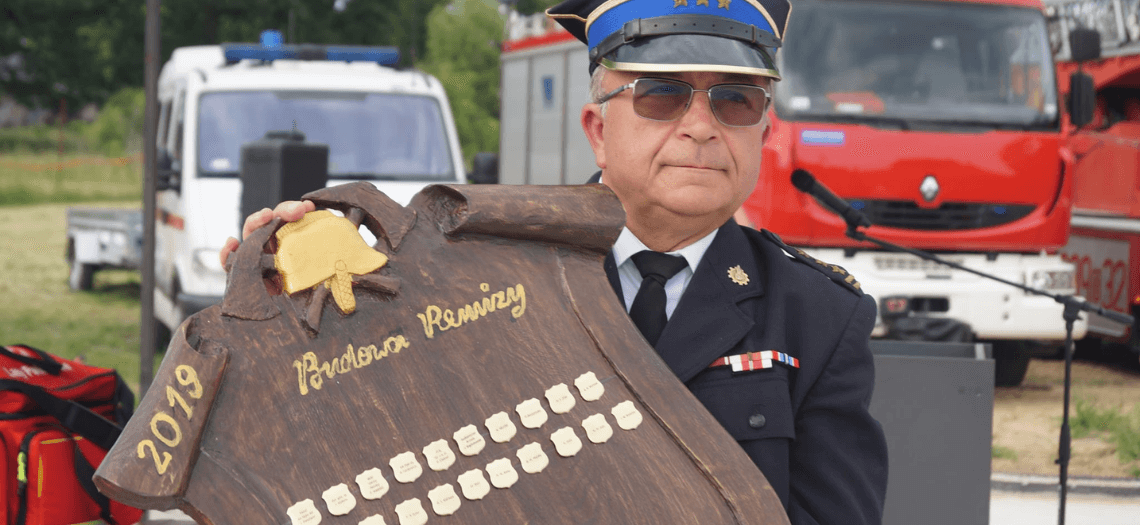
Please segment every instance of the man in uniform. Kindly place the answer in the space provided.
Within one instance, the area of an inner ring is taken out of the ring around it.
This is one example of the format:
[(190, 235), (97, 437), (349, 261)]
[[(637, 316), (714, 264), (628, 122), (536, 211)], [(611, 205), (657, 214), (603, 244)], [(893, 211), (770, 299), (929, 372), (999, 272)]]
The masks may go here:
[(583, 107), (580, 119), (601, 171), (599, 179), (616, 193), (627, 214), (627, 223), (605, 264), (611, 283), (636, 324), (674, 372), (740, 444), (766, 476), (781, 499), (793, 524), (865, 524), (880, 523), (887, 478), (886, 445), (880, 426), (868, 413), (874, 371), (867, 340), (875, 321), (875, 304), (841, 268), (821, 263), (783, 244), (775, 235), (738, 226), (731, 218), (756, 185), (760, 173), (762, 145), (768, 135), (772, 83), (780, 78), (774, 60), (790, 10), (787, 0), (566, 0), (546, 13), (589, 46), (592, 102)]
[[(738, 442), (769, 480), (794, 525), (858, 525), (880, 523), (887, 477), (886, 444), (881, 428), (868, 412), (874, 374), (868, 339), (875, 320), (875, 303), (843, 269), (817, 261), (783, 244), (774, 234), (738, 226), (731, 218), (756, 185), (761, 165), (761, 147), (768, 135), (772, 83), (780, 78), (774, 60), (790, 10), (787, 0), (566, 0), (547, 13), (589, 46), (593, 101), (582, 108), (581, 121), (602, 171), (593, 178), (611, 188), (624, 206), (628, 220), (604, 266), (612, 285), (640, 330), (672, 370)], [(296, 221), (314, 205), (292, 202), (252, 215), (245, 224), (244, 235), (277, 217)], [(238, 245), (232, 238), (223, 249), (222, 259)]]

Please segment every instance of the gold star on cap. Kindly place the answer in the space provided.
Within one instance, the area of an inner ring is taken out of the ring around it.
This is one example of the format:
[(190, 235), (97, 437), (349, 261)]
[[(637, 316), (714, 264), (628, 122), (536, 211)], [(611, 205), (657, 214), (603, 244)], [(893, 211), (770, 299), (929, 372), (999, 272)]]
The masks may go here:
[(750, 282), (749, 277), (739, 265), (738, 265), (728, 269), (728, 277), (735, 283), (741, 286), (745, 286)]
[(674, 0), (674, 7), (687, 6), (688, 6), (687, 0)]
[(731, 0), (718, 0), (718, 8), (723, 8), (727, 10), (730, 6)]
[(707, 6), (709, 6), (709, 0), (697, 0), (696, 5), (698, 6), (702, 5)]

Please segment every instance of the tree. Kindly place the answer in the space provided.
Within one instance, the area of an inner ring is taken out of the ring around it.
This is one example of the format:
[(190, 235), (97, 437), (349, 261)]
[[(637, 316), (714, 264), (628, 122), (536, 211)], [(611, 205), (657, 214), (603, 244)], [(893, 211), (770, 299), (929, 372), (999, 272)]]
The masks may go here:
[(144, 5), (140, 2), (119, 2), (111, 0), (5, 0), (0, 12), (0, 58), (5, 62), (0, 68), (0, 92), (9, 93), (25, 105), (55, 108), (60, 99), (64, 99), (71, 110), (78, 110), (82, 104), (93, 101), (102, 102), (123, 85), (142, 85), (143, 27)]
[(517, 0), (517, 3), (515, 3), (514, 8), (519, 14), (528, 15), (544, 12), (548, 8), (557, 4), (562, 0)]
[(499, 58), (503, 32), (503, 21), (499, 14), (496, 0), (454, 0), (450, 4), (433, 9), (427, 20), (427, 58), (420, 66), (437, 77), (446, 89), (456, 123), (465, 159), (469, 159), (478, 151), (498, 151), (499, 133), (499, 93), (500, 71)]
[(287, 43), (303, 43), (395, 46), (400, 47), (403, 65), (412, 65), (423, 52), (426, 40), (425, 19), (434, 7), (443, 4), (446, 0), (358, 0), (348, 3), (343, 11), (335, 11), (331, 0), (163, 0), (163, 50), (166, 57), (174, 47), (229, 42), (256, 42), (264, 29), (278, 29), (284, 34)]
[[(88, 102), (102, 103), (122, 87), (143, 85), (144, 3), (115, 0), (5, 0), (0, 7), (0, 93), (10, 93), (24, 105), (55, 108), (62, 97), (73, 111)], [(161, 5), (162, 61), (167, 60), (175, 47), (233, 42), (256, 42), (263, 29), (278, 29), (300, 42), (332, 44), (393, 45), (401, 48), (403, 65), (412, 65), (426, 48), (425, 17), (446, 0), (355, 0), (342, 12), (334, 11), (332, 0), (164, 0)]]

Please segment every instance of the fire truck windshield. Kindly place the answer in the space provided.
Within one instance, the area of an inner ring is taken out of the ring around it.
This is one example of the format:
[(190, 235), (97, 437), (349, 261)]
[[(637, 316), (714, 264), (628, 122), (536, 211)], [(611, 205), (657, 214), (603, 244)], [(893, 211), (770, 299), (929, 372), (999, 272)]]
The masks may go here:
[(778, 115), (785, 120), (865, 122), (904, 129), (940, 127), (949, 125), (1028, 129), (1043, 128), (1055, 129), (1059, 125), (1056, 89), (1044, 15), (1036, 9), (987, 3), (939, 2), (857, 2), (826, 0), (797, 1), (780, 56), (783, 81), (776, 84), (775, 95)]
[(403, 94), (350, 92), (268, 91), (208, 92), (200, 97), (198, 131), (198, 174), (207, 177), (237, 177), (240, 168), (241, 148), (243, 144), (264, 138), (267, 131), (286, 131), (294, 129), (304, 134), (306, 142), (329, 145), (329, 177), (335, 179), (416, 181), (452, 181), (455, 177), (443, 118), (438, 101), (429, 97)]

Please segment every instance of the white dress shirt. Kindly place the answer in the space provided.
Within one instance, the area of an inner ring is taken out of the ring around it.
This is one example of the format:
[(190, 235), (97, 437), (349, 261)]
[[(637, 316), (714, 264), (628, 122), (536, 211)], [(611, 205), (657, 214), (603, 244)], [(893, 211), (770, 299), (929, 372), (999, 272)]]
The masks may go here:
[[(623, 228), (612, 249), (622, 289), (626, 310), (630, 309), (643, 279), (631, 257), (638, 252), (649, 249), (627, 228)], [(665, 283), (666, 300), (666, 317), (670, 318), (693, 275), (696, 268), (714, 239), (718, 230), (714, 231), (685, 248), (667, 253), (685, 258), (688, 265)]]

